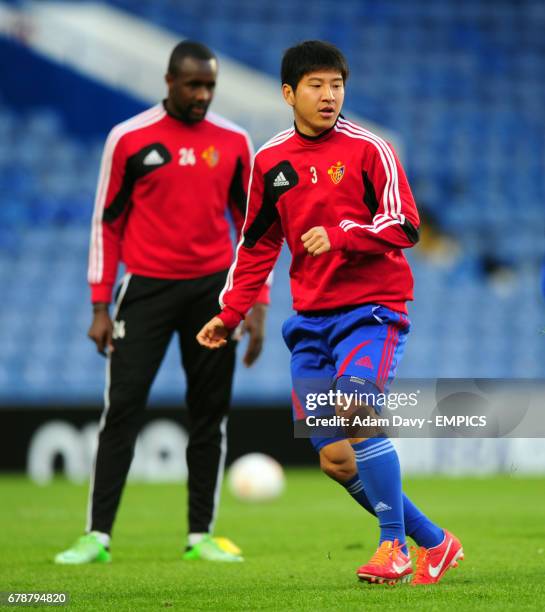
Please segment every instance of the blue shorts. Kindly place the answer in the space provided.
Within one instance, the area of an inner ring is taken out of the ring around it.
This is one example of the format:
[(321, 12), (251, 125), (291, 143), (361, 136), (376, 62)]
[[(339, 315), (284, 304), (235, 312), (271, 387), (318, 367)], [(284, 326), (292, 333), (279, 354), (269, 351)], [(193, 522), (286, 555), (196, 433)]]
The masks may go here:
[[(314, 314), (296, 314), (285, 321), (282, 328), (283, 338), (291, 353), (292, 396), (294, 422), (305, 420), (308, 415), (326, 415), (330, 407), (324, 408), (320, 413), (320, 406), (310, 403), (307, 398), (326, 393), (344, 381), (355, 381), (368, 382), (381, 393), (387, 393), (403, 353), (411, 322), (406, 315), (375, 304), (368, 304), (326, 313)], [(311, 437), (311, 441), (316, 450), (346, 437)]]

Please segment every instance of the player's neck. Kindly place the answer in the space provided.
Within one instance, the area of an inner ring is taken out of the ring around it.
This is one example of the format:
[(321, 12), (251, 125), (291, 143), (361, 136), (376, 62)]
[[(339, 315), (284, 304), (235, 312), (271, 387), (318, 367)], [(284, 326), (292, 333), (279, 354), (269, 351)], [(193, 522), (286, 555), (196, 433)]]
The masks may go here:
[(186, 117), (177, 112), (172, 102), (169, 98), (163, 99), (163, 106), (166, 111), (168, 116), (188, 126), (198, 125), (203, 120), (195, 121), (191, 121)]
[(310, 143), (323, 140), (334, 130), (336, 123), (331, 127), (321, 131), (315, 131), (307, 126), (303, 125), (295, 119), (294, 122), (294, 126), (297, 134), (304, 140)]

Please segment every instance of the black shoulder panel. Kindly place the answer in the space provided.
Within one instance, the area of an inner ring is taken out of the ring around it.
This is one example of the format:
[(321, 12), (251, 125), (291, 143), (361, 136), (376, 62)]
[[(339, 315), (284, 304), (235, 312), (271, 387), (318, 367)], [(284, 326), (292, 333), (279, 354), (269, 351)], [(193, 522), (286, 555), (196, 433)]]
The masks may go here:
[(279, 217), (276, 205), (280, 197), (285, 193), (297, 185), (299, 180), (297, 173), (289, 161), (286, 160), (281, 162), (269, 170), (264, 176), (264, 191), (262, 204), (252, 224), (244, 234), (244, 241), (243, 245), (247, 248), (252, 248), (256, 243), (268, 230)]
[(126, 162), (123, 180), (120, 189), (109, 206), (105, 210), (103, 216), (103, 221), (107, 223), (111, 223), (121, 216), (130, 199), (136, 180), (144, 176), (165, 165), (171, 161), (172, 157), (166, 147), (160, 143), (153, 143), (144, 147), (128, 158)]

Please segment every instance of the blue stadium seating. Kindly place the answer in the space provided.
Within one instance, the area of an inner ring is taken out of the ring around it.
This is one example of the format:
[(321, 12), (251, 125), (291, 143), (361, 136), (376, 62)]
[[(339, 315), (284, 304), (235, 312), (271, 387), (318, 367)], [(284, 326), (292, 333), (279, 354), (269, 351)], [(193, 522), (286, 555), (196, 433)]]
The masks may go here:
[[(177, 27), (180, 34), (204, 40), (217, 50), (275, 76), (282, 49), (302, 38), (327, 38), (343, 47), (352, 65), (347, 107), (400, 133), (405, 145), (405, 163), (416, 197), (461, 244), (461, 257), (441, 267), (417, 251), (410, 255), (416, 281), (415, 302), (410, 308), (413, 330), (399, 374), (406, 377), (536, 377), (545, 375), (544, 303), (539, 288), (539, 269), (543, 256), (545, 84), (545, 5), (537, 0), (487, 2), (483, 0), (401, 1), (348, 0), (334, 4), (319, 0), (310, 5), (299, 0), (258, 3), (248, 0), (185, 0), (111, 0), (113, 4), (170, 28)], [(5, 289), (0, 317), (0, 402), (96, 402), (101, 392), (104, 364), (85, 337), (89, 316), (85, 278), (89, 223), (101, 143), (80, 141), (68, 133), (54, 108), (37, 108), (25, 117), (0, 102), (0, 190), (4, 197), (0, 212), (0, 281)], [(278, 266), (264, 357), (251, 372), (240, 366), (234, 393), (239, 401), (287, 399), (289, 392), (289, 357), (280, 337), (280, 325), (291, 312), (287, 284), (288, 255), (284, 253)], [(173, 344), (152, 396), (158, 401), (176, 401), (183, 393), (177, 349)], [(496, 283), (484, 276), (480, 260), (493, 254), (514, 266), (512, 280)]]

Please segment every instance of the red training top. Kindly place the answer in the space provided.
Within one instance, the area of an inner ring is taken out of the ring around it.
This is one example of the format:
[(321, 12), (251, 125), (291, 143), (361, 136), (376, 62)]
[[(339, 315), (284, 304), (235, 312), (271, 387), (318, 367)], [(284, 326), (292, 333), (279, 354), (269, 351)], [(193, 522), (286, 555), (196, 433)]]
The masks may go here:
[[(162, 103), (150, 109), (114, 127), (107, 138), (103, 154), (93, 216), (88, 275), (91, 291), (92, 302), (110, 302), (120, 260), (124, 262), (127, 272), (150, 277), (170, 279), (190, 279), (210, 275), (229, 268), (233, 258), (229, 224), (226, 215), (228, 207), (240, 235), (246, 207), (246, 194), (252, 155), (252, 145), (247, 133), (231, 122), (209, 112), (202, 122), (188, 124), (168, 114)], [(268, 302), (268, 286), (259, 295), (260, 301)]]
[[(413, 246), (418, 240), (419, 217), (405, 174), (391, 146), (379, 137), (357, 125), (340, 117), (334, 127), (315, 138), (306, 137), (293, 128), (279, 134), (266, 143), (257, 153), (250, 182), (250, 195), (242, 239), (220, 300), (223, 310), (220, 316), (227, 328), (235, 327), (253, 303), (275, 262), (285, 237), (292, 255), (290, 274), (294, 308), (298, 311), (320, 311), (367, 303), (377, 303), (401, 312), (407, 312), (405, 302), (413, 297), (413, 281), (411, 271), (401, 249)], [(332, 250), (319, 256), (310, 256), (302, 245), (301, 236), (315, 226), (326, 227)]]

